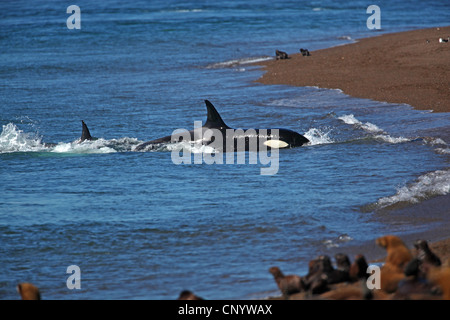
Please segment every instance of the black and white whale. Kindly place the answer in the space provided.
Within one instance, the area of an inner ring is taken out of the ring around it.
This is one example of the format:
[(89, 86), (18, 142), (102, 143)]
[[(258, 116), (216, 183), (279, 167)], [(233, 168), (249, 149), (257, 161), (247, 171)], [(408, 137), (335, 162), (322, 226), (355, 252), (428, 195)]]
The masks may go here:
[(189, 131), (185, 130), (174, 131), (172, 135), (149, 141), (139, 145), (133, 150), (138, 151), (144, 151), (156, 149), (164, 145), (182, 142), (188, 142), (212, 147), (219, 152), (254, 151), (287, 148), (292, 148), (304, 145), (310, 141), (302, 135), (292, 130), (280, 128), (270, 129), (234, 129), (225, 124), (220, 115), (211, 102), (205, 100), (207, 111), (207, 120), (202, 126)]

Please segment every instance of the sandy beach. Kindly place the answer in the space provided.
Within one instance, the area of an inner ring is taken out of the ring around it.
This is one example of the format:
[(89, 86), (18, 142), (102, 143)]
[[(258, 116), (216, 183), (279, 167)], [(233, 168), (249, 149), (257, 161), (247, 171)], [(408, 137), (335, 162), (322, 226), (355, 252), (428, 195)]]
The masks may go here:
[(296, 86), (316, 86), (322, 88), (341, 89), (344, 93), (356, 97), (395, 103), (405, 103), (422, 110), (432, 110), (436, 112), (450, 112), (450, 42), (439, 43), (439, 38), (447, 39), (450, 35), (450, 27), (443, 27), (388, 34), (361, 39), (351, 44), (319, 50), (311, 52), (311, 56), (302, 56), (299, 52), (294, 54), (288, 53), (291, 59), (277, 60), (261, 63), (267, 72), (258, 81), (264, 84), (282, 84)]
[[(260, 63), (266, 72), (258, 81), (263, 84), (301, 86), (314, 86), (322, 88), (341, 89), (344, 93), (355, 97), (387, 102), (408, 104), (416, 109), (437, 112), (450, 112), (450, 42), (440, 42), (439, 38), (447, 39), (450, 35), (450, 27), (440, 27), (404, 32), (387, 34), (361, 39), (354, 43), (320, 50), (312, 51), (310, 56), (304, 56), (299, 53), (289, 53), (289, 59), (276, 60)], [(414, 232), (400, 236), (408, 247), (413, 250), (413, 243), (418, 239), (430, 240), (430, 248), (444, 261), (450, 261), (450, 240), (448, 236), (448, 224), (444, 222), (441, 227), (435, 226), (424, 232)], [(412, 221), (420, 222), (431, 217), (425, 212), (436, 209), (433, 215), (436, 219), (445, 222), (449, 215), (441, 209), (448, 207), (449, 196), (441, 196), (417, 206), (400, 210), (407, 211)], [(366, 243), (347, 248), (347, 255), (362, 253), (372, 262), (385, 262), (385, 251), (377, 246), (375, 240), (371, 243)], [(396, 219), (401, 216), (404, 218), (405, 211), (400, 216), (394, 212), (389, 219)], [(338, 249), (323, 254), (333, 255), (342, 249)], [(299, 295), (290, 298), (301, 299), (305, 296)]]

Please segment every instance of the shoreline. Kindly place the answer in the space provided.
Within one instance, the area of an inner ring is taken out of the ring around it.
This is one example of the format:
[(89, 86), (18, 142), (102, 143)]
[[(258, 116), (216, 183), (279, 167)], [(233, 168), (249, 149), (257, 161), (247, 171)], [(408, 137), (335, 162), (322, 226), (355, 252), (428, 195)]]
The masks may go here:
[(359, 39), (354, 43), (313, 51), (310, 56), (303, 56), (299, 53), (289, 54), (290, 58), (283, 60), (274, 60), (257, 63), (266, 73), (255, 82), (272, 85), (313, 86), (321, 88), (338, 89), (351, 96), (392, 103), (407, 104), (418, 110), (433, 110), (433, 112), (450, 112), (450, 68), (448, 64), (450, 60), (450, 42), (440, 43), (439, 38), (446, 38), (450, 36), (450, 26), (446, 26), (377, 35), (373, 37)]
[[(439, 39), (450, 37), (450, 26), (384, 34), (358, 40), (354, 43), (313, 51), (310, 56), (303, 56), (299, 53), (290, 55), (289, 59), (265, 61), (256, 64), (263, 67), (264, 75), (255, 82), (272, 85), (308, 86), (331, 89), (340, 89), (345, 94), (355, 97), (391, 103), (407, 104), (418, 110), (431, 110), (435, 112), (450, 112), (450, 65), (450, 42), (440, 44)], [(410, 249), (415, 241), (421, 239), (427, 240), (432, 250), (444, 261), (450, 262), (450, 238), (448, 233), (450, 214), (444, 210), (450, 202), (450, 195), (439, 196), (401, 209), (389, 210), (389, 215), (382, 211), (374, 213), (374, 218), (384, 220), (388, 224), (400, 225), (399, 231), (391, 233), (400, 237)], [(317, 256), (323, 254), (332, 256), (337, 253), (346, 253), (352, 261), (355, 254), (364, 254), (369, 262), (383, 262), (387, 251), (376, 245), (374, 240), (317, 252)]]

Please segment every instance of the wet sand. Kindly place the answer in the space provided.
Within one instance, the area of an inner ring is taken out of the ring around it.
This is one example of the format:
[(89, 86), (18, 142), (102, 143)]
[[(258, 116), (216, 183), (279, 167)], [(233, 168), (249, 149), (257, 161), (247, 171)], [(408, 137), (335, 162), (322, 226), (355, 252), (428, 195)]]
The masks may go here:
[(311, 51), (311, 56), (302, 56), (300, 52), (293, 54), (288, 53), (291, 59), (283, 60), (276, 60), (260, 63), (267, 72), (257, 81), (266, 84), (282, 84), (296, 86), (316, 86), (321, 88), (340, 89), (345, 93), (352, 96), (393, 103), (405, 103), (422, 110), (432, 110), (436, 112), (450, 112), (450, 42), (440, 44), (439, 37), (447, 39), (450, 35), (450, 26), (387, 34), (361, 39), (354, 43), (315, 51)]

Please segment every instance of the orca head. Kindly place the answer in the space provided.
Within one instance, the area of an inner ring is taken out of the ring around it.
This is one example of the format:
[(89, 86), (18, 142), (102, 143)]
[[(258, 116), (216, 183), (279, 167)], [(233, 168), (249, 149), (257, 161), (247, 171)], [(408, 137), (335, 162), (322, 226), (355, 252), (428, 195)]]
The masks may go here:
[[(301, 146), (309, 142), (307, 138), (300, 134), (292, 130), (286, 129), (278, 129), (279, 131), (279, 140), (287, 144), (286, 147), (290, 147), (291, 148)], [(283, 145), (285, 144), (280, 144)]]

